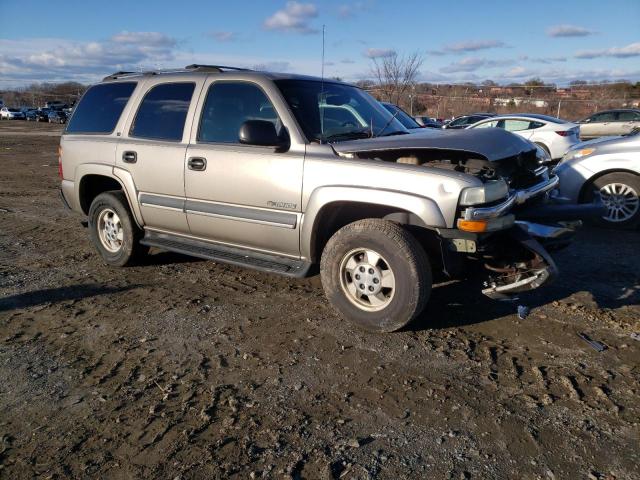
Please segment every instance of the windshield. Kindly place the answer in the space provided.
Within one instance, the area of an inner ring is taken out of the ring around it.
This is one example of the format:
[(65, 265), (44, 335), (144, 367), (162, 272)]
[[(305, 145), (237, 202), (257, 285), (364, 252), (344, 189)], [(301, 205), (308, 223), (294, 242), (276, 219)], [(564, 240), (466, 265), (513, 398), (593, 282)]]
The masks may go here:
[(327, 82), (323, 83), (315, 80), (277, 80), (276, 83), (309, 141), (322, 142), (333, 142), (373, 136), (382, 136), (408, 133), (401, 123), (370, 95), (357, 87)]
[(388, 110), (392, 115), (394, 114), (397, 116), (395, 117), (406, 129), (417, 129), (421, 127), (411, 116), (395, 105), (392, 104), (382, 103), (386, 110)]

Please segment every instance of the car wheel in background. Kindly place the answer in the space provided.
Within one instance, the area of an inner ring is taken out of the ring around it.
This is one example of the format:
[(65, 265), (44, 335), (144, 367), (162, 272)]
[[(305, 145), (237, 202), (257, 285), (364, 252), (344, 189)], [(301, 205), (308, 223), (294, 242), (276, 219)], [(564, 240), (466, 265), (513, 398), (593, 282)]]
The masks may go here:
[(606, 207), (606, 214), (596, 222), (600, 225), (609, 228), (633, 228), (640, 224), (640, 176), (624, 172), (616, 172), (599, 177), (588, 186), (585, 195), (585, 200), (590, 203), (599, 196)]
[(403, 327), (420, 314), (427, 302), (432, 286), (431, 268), (426, 253), (413, 235), (396, 223), (379, 219), (365, 219), (350, 224), (337, 231), (328, 242), (322, 254), (321, 263), (321, 277), (326, 296), (334, 308), (345, 318), (366, 330), (374, 332), (391, 332)]
[(126, 266), (134, 263), (148, 252), (148, 247), (144, 246), (139, 243), (144, 233), (137, 226), (130, 211), (126, 197), (122, 191), (113, 191), (100, 194), (92, 202), (88, 216), (90, 237), (94, 245), (106, 263), (115, 266)]
[(534, 143), (545, 151), (549, 156), (550, 159), (551, 157), (550, 149), (544, 144), (539, 142), (534, 142)]

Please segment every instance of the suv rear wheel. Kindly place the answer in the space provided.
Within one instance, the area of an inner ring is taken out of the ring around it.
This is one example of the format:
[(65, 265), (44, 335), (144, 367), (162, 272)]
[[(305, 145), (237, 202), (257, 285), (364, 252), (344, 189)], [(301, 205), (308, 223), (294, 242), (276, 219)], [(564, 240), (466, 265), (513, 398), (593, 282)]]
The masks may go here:
[(333, 307), (343, 316), (368, 331), (381, 332), (391, 332), (404, 327), (422, 311), (428, 299), (432, 283), (431, 268), (425, 252), (417, 241), (407, 230), (392, 222), (379, 219), (365, 219), (347, 225), (333, 235), (324, 249), (321, 260), (321, 276), (325, 293)]
[(122, 191), (112, 191), (100, 194), (93, 200), (89, 212), (89, 227), (91, 240), (106, 263), (115, 266), (125, 266), (136, 262), (148, 252), (148, 247), (142, 245), (138, 242), (142, 237), (142, 232), (136, 225), (128, 206), (127, 199)]

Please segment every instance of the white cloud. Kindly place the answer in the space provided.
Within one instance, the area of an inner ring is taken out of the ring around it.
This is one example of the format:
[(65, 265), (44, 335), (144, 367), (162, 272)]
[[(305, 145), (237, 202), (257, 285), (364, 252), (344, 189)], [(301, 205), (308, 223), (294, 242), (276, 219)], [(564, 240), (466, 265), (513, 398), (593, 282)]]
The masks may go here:
[(586, 28), (578, 26), (566, 24), (561, 25), (557, 25), (549, 27), (546, 32), (548, 36), (553, 37), (582, 37), (591, 35), (595, 33), (595, 32)]
[(268, 30), (308, 34), (311, 33), (317, 33), (317, 29), (312, 28), (309, 24), (310, 21), (318, 16), (318, 11), (316, 5), (309, 3), (299, 3), (296, 1), (290, 1), (286, 3), (285, 8), (276, 12), (265, 20), (263, 24), (264, 28)]
[(514, 60), (491, 60), (480, 57), (467, 57), (441, 68), (439, 72), (445, 73), (472, 72), (482, 68), (491, 68), (513, 64)]
[(159, 32), (135, 32), (123, 31), (113, 36), (109, 39), (115, 43), (121, 44), (138, 45), (160, 47), (171, 47), (176, 45), (177, 41), (173, 38)]
[(252, 65), (251, 69), (258, 71), (285, 72), (289, 71), (291, 67), (291, 63), (284, 61), (274, 61), (270, 62), (266, 62)]
[(391, 57), (397, 54), (396, 50), (392, 49), (370, 48), (363, 52), (364, 56), (371, 59), (380, 58)]
[(498, 40), (475, 40), (462, 42), (443, 46), (442, 52), (458, 53), (471, 52), (488, 49), (505, 47), (507, 45), (503, 42)]
[(585, 59), (589, 59), (601, 57), (605, 57), (626, 58), (640, 56), (640, 42), (636, 42), (623, 47), (614, 47), (606, 49), (593, 50), (581, 51), (576, 53), (576, 58)]
[(235, 32), (227, 31), (213, 31), (207, 35), (219, 42), (231, 42), (237, 40), (237, 35)]
[(606, 80), (630, 80), (640, 77), (640, 70), (610, 69), (572, 70), (557, 68), (541, 69), (531, 69), (520, 66), (516, 66), (492, 78), (499, 83), (520, 82), (533, 77), (537, 77), (541, 78), (546, 82), (560, 84), (567, 84), (572, 81), (577, 80), (599, 81)]
[(51, 82), (71, 80), (84, 82), (97, 80), (101, 76), (117, 70), (133, 69), (137, 70), (158, 68), (173, 60), (177, 43), (175, 39), (156, 32), (122, 32), (104, 41), (78, 42), (56, 38), (46, 39), (0, 40), (0, 82), (4, 84), (24, 83), (46, 81)]

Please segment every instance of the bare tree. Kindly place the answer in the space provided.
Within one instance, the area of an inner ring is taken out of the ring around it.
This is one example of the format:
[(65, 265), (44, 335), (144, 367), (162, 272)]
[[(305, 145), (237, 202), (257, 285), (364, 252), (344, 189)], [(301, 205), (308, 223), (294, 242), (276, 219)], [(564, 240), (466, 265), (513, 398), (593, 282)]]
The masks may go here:
[(384, 100), (397, 104), (401, 103), (409, 89), (415, 85), (420, 68), (423, 62), (422, 56), (417, 52), (411, 54), (406, 56), (400, 56), (395, 52), (388, 56), (372, 58), (372, 74), (376, 80), (377, 86), (381, 92)]

